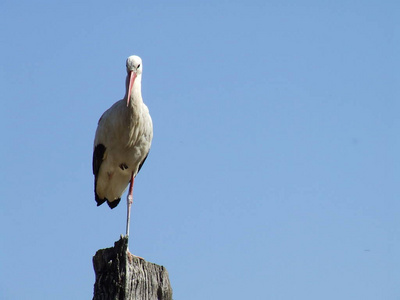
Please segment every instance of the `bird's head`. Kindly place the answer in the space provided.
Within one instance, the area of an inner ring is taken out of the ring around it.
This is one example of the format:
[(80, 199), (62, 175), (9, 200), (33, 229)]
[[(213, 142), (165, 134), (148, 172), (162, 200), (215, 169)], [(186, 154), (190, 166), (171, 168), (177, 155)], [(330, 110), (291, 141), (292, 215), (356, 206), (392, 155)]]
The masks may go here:
[(129, 105), (132, 88), (134, 84), (135, 80), (137, 76), (142, 74), (142, 68), (143, 70), (142, 62), (141, 58), (139, 56), (133, 55), (129, 57), (128, 56), (126, 63), (127, 72), (129, 77), (128, 93), (127, 102), (127, 106)]

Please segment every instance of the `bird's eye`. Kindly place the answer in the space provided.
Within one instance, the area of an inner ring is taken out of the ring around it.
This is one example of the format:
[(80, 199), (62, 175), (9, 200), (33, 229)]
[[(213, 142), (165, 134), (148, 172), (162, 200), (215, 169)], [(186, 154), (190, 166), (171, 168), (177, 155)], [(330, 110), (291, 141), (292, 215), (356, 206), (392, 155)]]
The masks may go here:
[(137, 67), (137, 70), (140, 66), (140, 63)]

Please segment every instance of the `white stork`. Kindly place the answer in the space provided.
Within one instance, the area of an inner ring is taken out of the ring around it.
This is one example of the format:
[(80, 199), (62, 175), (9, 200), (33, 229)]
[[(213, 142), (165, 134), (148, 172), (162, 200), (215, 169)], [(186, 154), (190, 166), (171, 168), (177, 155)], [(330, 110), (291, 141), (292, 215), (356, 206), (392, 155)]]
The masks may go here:
[(131, 205), (133, 201), (133, 192), (134, 178), (140, 170), (149, 153), (153, 136), (153, 131), (152, 120), (147, 107), (143, 102), (141, 94), (141, 84), (143, 67), (141, 58), (137, 56), (129, 56), (126, 62), (127, 73), (126, 82), (126, 93), (124, 98), (118, 101), (107, 110), (103, 114), (99, 120), (94, 141), (93, 164), (95, 198), (98, 207), (106, 201), (110, 208), (115, 208), (120, 201), (122, 195), (130, 182), (130, 186), (127, 198), (127, 214), (126, 235), (129, 236), (129, 226)]

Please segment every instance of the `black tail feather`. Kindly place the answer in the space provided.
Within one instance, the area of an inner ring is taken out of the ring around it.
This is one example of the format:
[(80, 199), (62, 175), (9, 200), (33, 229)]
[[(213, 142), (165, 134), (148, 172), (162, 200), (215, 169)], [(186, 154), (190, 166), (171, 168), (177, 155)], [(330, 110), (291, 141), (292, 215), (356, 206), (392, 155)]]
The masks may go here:
[(95, 193), (95, 199), (97, 203), (97, 206), (99, 206), (103, 204), (107, 199), (106, 198), (104, 199), (100, 199), (96, 192)]
[(111, 202), (108, 200), (107, 201), (108, 206), (112, 209), (116, 207), (119, 203), (121, 199), (122, 198), (119, 198)]

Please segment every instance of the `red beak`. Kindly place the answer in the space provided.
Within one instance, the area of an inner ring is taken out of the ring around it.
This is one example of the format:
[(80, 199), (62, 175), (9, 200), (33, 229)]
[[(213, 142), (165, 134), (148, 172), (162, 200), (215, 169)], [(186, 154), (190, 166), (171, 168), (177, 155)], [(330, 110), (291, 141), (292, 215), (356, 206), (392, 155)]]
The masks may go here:
[(136, 72), (130, 71), (130, 76), (129, 85), (127, 101), (127, 106), (129, 106), (130, 99), (131, 93), (132, 88), (137, 75), (137, 73)]

